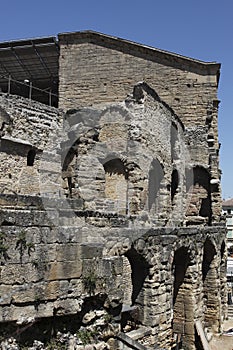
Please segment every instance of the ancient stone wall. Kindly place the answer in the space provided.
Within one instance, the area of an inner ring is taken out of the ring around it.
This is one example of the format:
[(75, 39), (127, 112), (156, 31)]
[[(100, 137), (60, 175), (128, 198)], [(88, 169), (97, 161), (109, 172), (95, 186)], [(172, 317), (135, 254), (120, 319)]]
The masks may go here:
[(219, 65), (205, 63), (97, 34), (78, 33), (59, 36), (61, 50), (60, 61), (60, 105), (68, 110), (62, 117), (58, 110), (21, 98), (0, 94), (1, 175), (0, 212), (0, 327), (7, 336), (12, 335), (23, 344), (27, 340), (31, 344), (34, 339), (47, 341), (60, 331), (69, 332), (81, 348), (88, 342), (100, 343), (103, 349), (117, 350), (128, 338), (131, 348), (162, 348), (170, 350), (177, 346), (192, 350), (197, 349), (199, 340), (195, 330), (195, 322), (200, 321), (206, 333), (219, 332), (226, 313), (226, 285), (225, 270), (226, 254), (225, 229), (220, 216), (220, 180), (217, 129), (217, 85)]
[[(70, 196), (75, 197), (80, 197), (85, 200), (86, 207), (92, 210), (114, 211), (119, 214), (138, 215), (144, 213), (159, 224), (171, 224), (172, 220), (183, 221), (186, 207), (186, 194), (184, 173), (188, 160), (184, 151), (185, 143), (182, 124), (176, 116), (159, 101), (141, 88), (144, 93), (145, 104), (140, 104), (133, 98), (121, 104), (117, 104), (105, 107), (81, 109), (75, 113), (75, 111), (66, 114), (68, 140), (63, 143), (64, 157), (63, 176), (67, 189), (70, 181)], [(177, 135), (176, 144), (179, 145), (174, 153), (176, 159), (172, 160), (171, 135), (173, 129), (176, 129)], [(170, 187), (174, 186), (172, 176), (174, 169), (179, 173), (179, 189), (175, 188), (172, 196)]]
[(59, 34), (60, 56), (60, 85), (59, 90), (61, 107), (71, 108), (75, 105), (84, 106), (89, 106), (93, 104), (122, 101), (134, 85), (142, 81), (151, 86), (168, 105), (174, 109), (186, 126), (202, 125), (214, 115), (214, 128), (217, 133), (216, 106), (218, 77), (220, 65), (215, 63), (210, 64), (170, 53), (98, 34), (80, 33)]
[(187, 58), (174, 54), (132, 43), (122, 40), (91, 32), (59, 34), (60, 55), (59, 86), (60, 106), (68, 109), (77, 106), (89, 106), (100, 103), (109, 103), (122, 101), (131, 91), (132, 87), (143, 81), (156, 91), (162, 100), (166, 102), (180, 118), (185, 126), (190, 145), (190, 152), (194, 167), (201, 164), (209, 171), (212, 182), (210, 194), (213, 206), (213, 220), (217, 222), (221, 212), (221, 193), (220, 186), (218, 129), (217, 125), (218, 109), (217, 89), (220, 65), (216, 63), (207, 63)]
[[(169, 349), (173, 341), (173, 334), (182, 334), (183, 345), (188, 344), (190, 349), (195, 349), (195, 321), (200, 319), (209, 330), (219, 331), (221, 324), (221, 316), (226, 312), (225, 307), (226, 299), (224, 289), (225, 282), (220, 268), (225, 250), (225, 227), (217, 227), (218, 237), (215, 228), (157, 229), (139, 229), (133, 227), (130, 219), (123, 222), (113, 215), (103, 215), (85, 210), (81, 200), (68, 200), (75, 210), (64, 210), (65, 205), (63, 201), (47, 200), (47, 210), (42, 209), (45, 204), (43, 200), (35, 197), (19, 196), (17, 203), (13, 195), (1, 195), (1, 300), (1, 322), (12, 325), (15, 331), (31, 324), (35, 326), (42, 318), (61, 317), (77, 315), (76, 332), (90, 316), (90, 309), (84, 307), (90, 298), (96, 298), (96, 306), (92, 306), (91, 311), (102, 310), (108, 319), (113, 319), (115, 326), (114, 337), (121, 328), (127, 333), (135, 328), (146, 327), (148, 336), (142, 339), (141, 343), (145, 345), (159, 344), (161, 348)], [(134, 307), (137, 311), (134, 315), (134, 324), (126, 314), (119, 319), (122, 303), (129, 309)], [(127, 283), (129, 287), (125, 288), (125, 276), (128, 276)]]
[[(1, 165), (0, 188), (0, 193), (16, 193), (37, 195), (41, 193), (40, 182), (40, 177), (44, 168), (50, 168), (50, 177), (52, 177), (51, 156), (49, 165), (45, 160), (45, 152), (42, 158), (42, 153), (48, 150), (51, 154), (52, 150), (53, 139), (61, 128), (61, 124), (62, 120), (61, 115), (57, 109), (17, 96), (9, 96), (5, 94), (0, 94), (0, 121), (1, 125), (0, 156)], [(54, 181), (58, 181), (56, 175)], [(41, 172), (39, 175), (39, 168)], [(50, 192), (52, 190), (50, 185)]]

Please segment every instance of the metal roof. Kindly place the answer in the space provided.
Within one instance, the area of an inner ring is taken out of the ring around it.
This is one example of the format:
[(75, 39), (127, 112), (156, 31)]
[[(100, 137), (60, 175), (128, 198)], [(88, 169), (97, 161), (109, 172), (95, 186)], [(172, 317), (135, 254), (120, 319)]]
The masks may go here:
[(22, 94), (23, 95), (27, 94), (28, 89), (26, 85), (24, 88), (25, 83), (32, 84), (34, 90), (32, 92), (38, 96), (42, 96), (44, 94), (35, 89), (36, 88), (56, 94), (58, 89), (58, 70), (59, 50), (59, 46), (55, 37), (44, 37), (46, 38), (41, 38), (4, 42), (0, 43), (0, 87), (2, 91), (7, 92), (9, 88), (8, 86), (9, 76), (11, 80), (11, 92), (21, 95), (17, 90), (21, 90)]

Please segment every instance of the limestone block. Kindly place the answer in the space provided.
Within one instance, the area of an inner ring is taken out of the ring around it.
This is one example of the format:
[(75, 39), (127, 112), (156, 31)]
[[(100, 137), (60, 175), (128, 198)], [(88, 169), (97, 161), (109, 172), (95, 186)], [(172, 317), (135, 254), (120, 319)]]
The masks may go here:
[(38, 318), (50, 317), (54, 315), (54, 303), (49, 301), (46, 303), (39, 303), (35, 306), (34, 307), (35, 310), (36, 308), (35, 317)]
[(48, 265), (48, 269), (45, 273), (44, 279), (49, 281), (62, 280), (74, 278), (78, 278), (81, 276), (82, 270), (82, 262), (79, 258), (75, 261), (55, 262), (53, 262)]
[(80, 297), (81, 297), (81, 295), (83, 287), (81, 279), (71, 279), (69, 283), (68, 290), (69, 297), (73, 298)]
[(54, 302), (54, 314), (58, 316), (69, 315), (75, 314), (81, 311), (81, 309), (83, 301), (81, 298), (80, 300), (74, 299), (70, 299), (68, 300), (58, 300)]
[(81, 243), (82, 241), (82, 227), (68, 226), (57, 227), (57, 236), (56, 238), (58, 242), (65, 243), (72, 242)]
[(80, 259), (90, 259), (102, 256), (103, 246), (102, 244), (97, 244), (93, 243), (85, 244), (83, 242), (79, 248)]
[(117, 275), (121, 275), (123, 272), (123, 265), (122, 258), (120, 257), (106, 257), (99, 262), (98, 269), (98, 275), (102, 277), (111, 277), (114, 279), (115, 279)]
[(56, 247), (56, 260), (59, 262), (64, 262), (68, 260), (71, 261), (78, 261), (82, 257), (80, 253), (80, 249), (78, 245), (75, 243), (68, 243), (64, 244), (57, 244)]
[(0, 305), (9, 305), (11, 303), (12, 295), (12, 286), (10, 285), (5, 285), (1, 284), (0, 287)]
[(8, 264), (4, 266), (2, 266), (1, 271), (1, 283), (8, 285), (17, 284), (22, 284), (24, 283), (35, 282), (41, 279), (41, 275), (44, 272), (36, 270), (31, 263), (30, 263), (22, 265), (20, 264)]
[(14, 306), (9, 306), (3, 307), (1, 311), (2, 311), (0, 321), (2, 322), (13, 321), (17, 321), (22, 324), (23, 322), (27, 324), (27, 320), (31, 321), (32, 320), (36, 317), (36, 313), (37, 314), (34, 306), (33, 305), (29, 306), (27, 305), (26, 307), (24, 304), (24, 307)]

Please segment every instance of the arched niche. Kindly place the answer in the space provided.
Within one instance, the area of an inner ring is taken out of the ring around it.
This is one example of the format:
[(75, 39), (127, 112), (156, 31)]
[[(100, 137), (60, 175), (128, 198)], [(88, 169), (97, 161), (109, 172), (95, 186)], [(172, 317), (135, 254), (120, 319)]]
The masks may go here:
[(175, 195), (176, 195), (178, 191), (179, 181), (179, 177), (178, 172), (175, 168), (172, 173), (171, 180), (171, 200), (172, 204), (174, 203)]
[(128, 208), (128, 173), (126, 168), (122, 160), (118, 158), (114, 158), (104, 163), (103, 165), (105, 172), (105, 197), (114, 201), (118, 208), (118, 212), (126, 213)]
[(210, 225), (211, 223), (212, 212), (211, 205), (210, 177), (209, 171), (199, 165), (191, 169), (186, 170), (186, 181), (187, 199), (187, 203), (188, 207), (186, 215), (190, 217), (190, 221), (192, 221), (192, 217), (203, 218), (204, 222)]
[(150, 165), (149, 173), (148, 194), (148, 207), (149, 211), (153, 209), (156, 213), (159, 209), (159, 196), (161, 185), (161, 183), (164, 177), (164, 171), (163, 167), (160, 162), (156, 159), (153, 159)]
[(195, 342), (194, 317), (194, 302), (192, 274), (189, 271), (189, 269), (191, 262), (190, 256), (187, 247), (182, 247), (175, 251), (173, 263), (174, 282), (173, 289), (173, 320), (172, 325), (174, 338), (176, 343), (176, 347), (174, 349), (187, 346), (190, 346), (190, 344)]
[(124, 307), (126, 311), (122, 313), (121, 327), (123, 331), (127, 324), (132, 326), (132, 321), (133, 321), (135, 328), (137, 323), (143, 323), (144, 313), (145, 299), (144, 301), (145, 293), (145, 281), (148, 276), (149, 272), (149, 266), (147, 262), (144, 257), (135, 250), (135, 248), (132, 248), (126, 252), (123, 257), (123, 282), (125, 282), (124, 288), (125, 288), (123, 301)]

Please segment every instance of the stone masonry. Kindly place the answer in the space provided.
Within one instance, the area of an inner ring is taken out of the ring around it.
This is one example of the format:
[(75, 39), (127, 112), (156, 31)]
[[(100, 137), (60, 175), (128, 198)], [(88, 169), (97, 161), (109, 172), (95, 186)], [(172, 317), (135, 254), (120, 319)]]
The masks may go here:
[(58, 346), (58, 335), (68, 331), (69, 337), (62, 343), (68, 349), (84, 349), (85, 345), (93, 349), (201, 349), (196, 323), (200, 321), (208, 339), (215, 333), (221, 332), (222, 322), (227, 317), (226, 294), (226, 246), (225, 227), (221, 217), (221, 199), (217, 118), (218, 103), (217, 92), (220, 64), (202, 62), (94, 32), (59, 34), (60, 58), (59, 110), (22, 97), (0, 93), (0, 155), (1, 163), (0, 192), (0, 328), (6, 339), (12, 337), (23, 346), (31, 347), (34, 340)]

